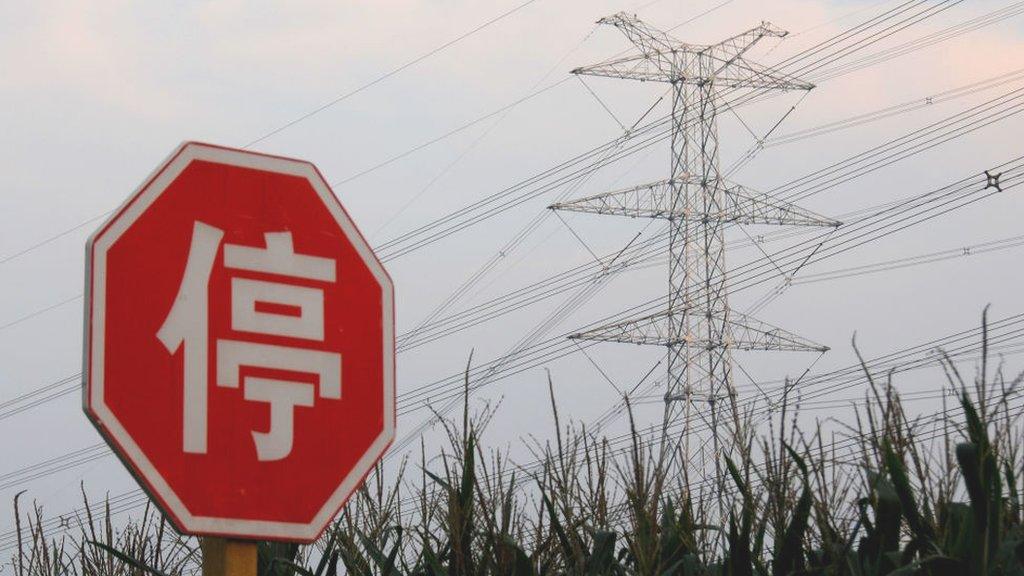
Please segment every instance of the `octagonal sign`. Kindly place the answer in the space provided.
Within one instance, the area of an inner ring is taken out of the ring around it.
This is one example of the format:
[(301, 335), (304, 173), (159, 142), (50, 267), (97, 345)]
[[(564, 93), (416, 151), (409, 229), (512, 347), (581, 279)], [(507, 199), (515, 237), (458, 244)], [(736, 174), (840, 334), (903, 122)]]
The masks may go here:
[(196, 143), (183, 144), (90, 239), (87, 246), (84, 376), (84, 406), (88, 417), (180, 532), (241, 538), (310, 541), (318, 536), (390, 445), (395, 430), (393, 287), (389, 276), (315, 167), (307, 162)]

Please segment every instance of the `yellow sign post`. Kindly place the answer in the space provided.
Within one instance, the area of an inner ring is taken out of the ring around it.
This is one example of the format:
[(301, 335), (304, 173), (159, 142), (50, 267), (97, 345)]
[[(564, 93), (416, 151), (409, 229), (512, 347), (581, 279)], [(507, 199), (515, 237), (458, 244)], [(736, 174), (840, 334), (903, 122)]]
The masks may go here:
[(202, 576), (257, 576), (258, 544), (254, 541), (237, 540), (215, 537), (203, 537), (201, 541), (202, 557)]

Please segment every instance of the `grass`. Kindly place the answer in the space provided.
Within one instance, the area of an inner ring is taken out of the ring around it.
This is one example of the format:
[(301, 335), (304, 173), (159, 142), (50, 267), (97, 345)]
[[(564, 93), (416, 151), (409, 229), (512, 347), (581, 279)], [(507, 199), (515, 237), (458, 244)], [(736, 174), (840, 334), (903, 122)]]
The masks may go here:
[[(480, 439), (492, 414), (463, 412), (460, 422), (446, 422), (447, 448), (431, 456), (421, 449), (419, 467), (404, 467), (393, 479), (374, 474), (318, 542), (310, 546), (260, 543), (260, 575), (454, 576), (501, 575), (781, 576), (795, 574), (870, 576), (893, 575), (1024, 575), (1024, 537), (1020, 496), (1024, 462), (1024, 431), (1017, 402), (1022, 376), (1011, 379), (991, 367), (985, 335), (982, 358), (973, 378), (966, 378), (950, 358), (939, 356), (952, 403), (935, 417), (909, 415), (889, 375), (871, 374), (866, 363), (869, 401), (842, 429), (839, 444), (819, 426), (801, 429), (798, 402), (785, 401), (764, 434), (756, 434), (752, 412), (744, 412), (734, 403), (726, 409), (730, 437), (723, 442), (715, 466), (679, 467), (679, 451), (662, 449), (632, 427), (628, 449), (620, 454), (608, 440), (572, 423), (562, 424), (555, 405), (556, 434), (549, 443), (537, 445), (540, 467), (518, 468), (504, 453), (483, 448)], [(5, 569), (16, 576), (198, 574), (200, 553), (197, 539), (179, 536), (154, 509), (115, 528), (109, 513), (72, 518), (57, 536), (42, 530), (43, 513), (38, 504), (27, 510), (15, 499), (19, 548)]]

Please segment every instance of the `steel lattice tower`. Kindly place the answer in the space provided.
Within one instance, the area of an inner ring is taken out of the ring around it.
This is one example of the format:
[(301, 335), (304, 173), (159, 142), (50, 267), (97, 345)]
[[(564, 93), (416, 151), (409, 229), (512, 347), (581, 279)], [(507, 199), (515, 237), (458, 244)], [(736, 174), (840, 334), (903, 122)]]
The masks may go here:
[(667, 308), (655, 314), (612, 324), (570, 336), (576, 339), (662, 345), (667, 347), (667, 378), (665, 425), (681, 417), (680, 405), (685, 406), (687, 430), (689, 407), (696, 397), (712, 402), (733, 392), (731, 350), (780, 350), (825, 352), (827, 348), (729, 309), (724, 230), (728, 223), (812, 226), (836, 226), (840, 223), (726, 180), (720, 172), (718, 152), (717, 111), (722, 89), (809, 90), (814, 85), (745, 59), (744, 54), (764, 37), (784, 37), (786, 33), (766, 23), (714, 45), (688, 45), (646, 25), (634, 16), (621, 13), (597, 21), (620, 29), (640, 53), (573, 70), (577, 74), (669, 83), (672, 88), (671, 166), (669, 179), (553, 205), (551, 209), (669, 220), (669, 291)]

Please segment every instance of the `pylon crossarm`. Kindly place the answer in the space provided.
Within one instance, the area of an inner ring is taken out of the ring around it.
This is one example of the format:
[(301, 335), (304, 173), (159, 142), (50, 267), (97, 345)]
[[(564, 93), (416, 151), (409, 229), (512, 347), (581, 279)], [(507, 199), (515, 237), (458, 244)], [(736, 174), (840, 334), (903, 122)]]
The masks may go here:
[[(752, 63), (742, 58), (743, 54), (764, 37), (783, 37), (787, 33), (766, 23), (717, 44), (705, 46), (684, 44), (664, 33), (650, 27), (632, 15), (620, 13), (601, 19), (597, 23), (612, 25), (621, 31), (640, 53), (572, 70), (576, 74), (648, 81), (671, 82), (699, 85), (712, 81), (717, 86), (728, 88), (768, 88), (784, 90), (810, 90), (814, 85), (800, 80), (774, 69)], [(690, 72), (701, 69), (699, 62), (713, 62), (713, 70), (699, 75)]]
[(723, 219), (729, 220), (742, 224), (759, 224), (837, 227), (842, 223), (795, 205), (772, 197), (767, 194), (749, 189), (741, 185), (724, 181), (725, 195), (724, 193)]
[[(654, 345), (667, 345), (681, 343), (681, 338), (674, 339), (670, 337), (670, 315), (668, 311), (663, 311), (651, 315), (606, 325), (590, 330), (569, 336), (570, 339)], [(684, 312), (679, 311), (674, 314), (682, 315)]]
[(615, 59), (592, 65), (582, 67), (572, 70), (573, 74), (645, 81), (670, 82), (678, 76), (671, 59), (659, 53), (655, 53), (651, 55), (639, 55)]
[(571, 201), (554, 204), (548, 207), (555, 210), (652, 218), (667, 218), (671, 216), (671, 207), (672, 189), (670, 179), (600, 194)]
[[(713, 212), (688, 212), (678, 207), (673, 212), (672, 199), (674, 193), (671, 180), (663, 180), (625, 189), (608, 192), (575, 200), (554, 204), (548, 207), (555, 210), (646, 218), (677, 218), (698, 221), (718, 221), (745, 224), (766, 224), (812, 226), (839, 226), (839, 222), (759, 192), (749, 190), (740, 185), (719, 180), (716, 186), (724, 190), (722, 197), (723, 205)], [(701, 182), (693, 177), (687, 176), (675, 182), (678, 189), (687, 186), (701, 186)]]
[(600, 25), (612, 25), (619, 29), (635, 47), (645, 54), (652, 54), (656, 52), (670, 51), (682, 44), (665, 32), (652, 28), (633, 15), (624, 12), (620, 12), (611, 16), (605, 17), (596, 22)]
[(782, 90), (811, 90), (816, 86), (812, 83), (804, 81), (775, 69), (754, 63), (739, 57), (729, 59), (717, 54), (712, 54), (711, 59), (719, 63), (718, 68), (712, 76), (715, 86), (726, 88), (756, 88)]
[(782, 329), (745, 315), (731, 311), (728, 320), (732, 341), (729, 347), (739, 350), (790, 351), (806, 351), (827, 352), (829, 348)]
[(707, 51), (713, 51), (727, 55), (727, 59), (741, 56), (765, 37), (769, 37), (782, 38), (788, 35), (788, 32), (777, 27), (764, 20), (761, 24), (746, 31), (707, 47)]
[[(724, 338), (712, 340), (705, 336), (696, 336), (692, 334), (674, 334), (672, 327), (674, 321), (688, 314), (696, 320), (705, 321), (709, 316), (700, 310), (663, 311), (646, 316), (606, 325), (569, 336), (573, 339), (608, 342), (629, 343), (645, 345), (678, 346), (708, 350), (726, 348), (737, 350), (792, 351), (809, 351), (826, 352), (829, 348), (772, 325), (739, 313), (730, 312), (725, 323), (729, 328)], [(710, 317), (721, 320), (721, 313), (715, 312)]]
[[(686, 61), (698, 52), (679, 52), (670, 56), (662, 53), (624, 57), (574, 69), (572, 74), (656, 82), (679, 82), (683, 84), (698, 85), (706, 84), (710, 78), (696, 75), (688, 76), (684, 71), (690, 68)], [(710, 77), (716, 87), (729, 88), (746, 88), (788, 90), (809, 90), (814, 88), (814, 84), (803, 81), (770, 68), (755, 65), (743, 59), (739, 59), (721, 67), (719, 71)]]

